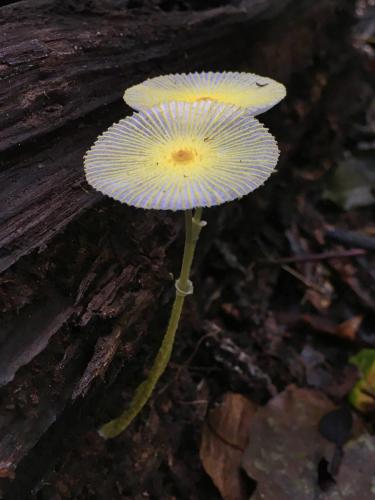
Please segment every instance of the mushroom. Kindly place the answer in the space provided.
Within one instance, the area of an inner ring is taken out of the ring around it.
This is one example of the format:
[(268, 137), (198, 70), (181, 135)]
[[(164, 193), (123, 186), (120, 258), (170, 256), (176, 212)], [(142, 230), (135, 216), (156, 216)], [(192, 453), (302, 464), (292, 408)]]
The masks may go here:
[(97, 190), (123, 203), (144, 209), (181, 210), (185, 212), (186, 231), (184, 252), (180, 276), (175, 282), (176, 294), (168, 326), (162, 344), (147, 378), (137, 389), (130, 405), (120, 416), (104, 425), (99, 432), (105, 438), (115, 437), (125, 429), (148, 401), (157, 382), (164, 371), (169, 361), (185, 298), (193, 292), (193, 286), (189, 278), (196, 245), (201, 230), (205, 223), (201, 218), (203, 208), (221, 204), (241, 197), (256, 189), (272, 174), (278, 161), (279, 151), (275, 139), (259, 121), (240, 107), (205, 99), (192, 102), (168, 102), (137, 112), (113, 125), (99, 137), (94, 145), (85, 155), (84, 166), (87, 180)]
[(152, 78), (125, 90), (124, 99), (128, 105), (137, 110), (146, 109), (159, 104), (172, 101), (194, 102), (207, 100), (234, 105), (245, 109), (254, 116), (262, 113), (270, 109), (285, 97), (286, 91), (284, 85), (272, 79), (251, 73), (239, 72), (200, 72), (164, 75)]

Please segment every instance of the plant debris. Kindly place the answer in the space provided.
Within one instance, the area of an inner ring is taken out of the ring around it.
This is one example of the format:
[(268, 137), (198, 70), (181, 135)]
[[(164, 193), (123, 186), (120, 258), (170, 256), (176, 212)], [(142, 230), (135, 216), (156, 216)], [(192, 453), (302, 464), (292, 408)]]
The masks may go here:
[(350, 362), (357, 367), (360, 373), (360, 378), (352, 389), (349, 395), (349, 401), (355, 408), (365, 413), (375, 413), (375, 349), (363, 349), (357, 355), (350, 357)]
[(222, 402), (208, 413), (203, 429), (202, 440), (200, 450), (200, 456), (204, 469), (210, 476), (224, 500), (247, 500), (249, 495), (246, 486), (245, 478), (241, 473), (241, 459), (248, 442), (253, 416), (257, 409), (256, 405), (240, 394), (226, 393), (223, 397)]
[(353, 437), (352, 416), (347, 408), (335, 409), (331, 401), (317, 391), (302, 389), (290, 386), (257, 412), (252, 418), (249, 437), (249, 445), (243, 457), (242, 464), (249, 476), (257, 482), (257, 497), (269, 500), (288, 500), (292, 499), (315, 500), (334, 500), (344, 498), (349, 500), (368, 499), (375, 497), (373, 477), (373, 465), (375, 458), (375, 439), (365, 432)]

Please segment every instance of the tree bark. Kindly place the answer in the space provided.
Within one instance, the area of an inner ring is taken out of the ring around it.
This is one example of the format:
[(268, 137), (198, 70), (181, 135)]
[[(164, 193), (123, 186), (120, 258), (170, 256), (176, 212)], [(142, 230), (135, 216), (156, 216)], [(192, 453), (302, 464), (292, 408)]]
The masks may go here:
[[(150, 1), (137, 8), (121, 8), (117, 2), (68, 2), (16, 2), (0, 9), (0, 100), (0, 150), (2, 155), (0, 175), (0, 383), (2, 387), (0, 413), (0, 473), (3, 499), (26, 499), (60, 453), (62, 440), (102, 421), (106, 412), (96, 407), (120, 375), (125, 380), (133, 374), (126, 364), (146, 342), (153, 351), (162, 334), (158, 325), (163, 317), (157, 305), (159, 300), (174, 284), (169, 272), (177, 271), (179, 264), (171, 247), (179, 237), (180, 223), (178, 214), (151, 212), (125, 207), (92, 191), (83, 179), (82, 156), (101, 131), (130, 112), (121, 99), (127, 86), (159, 74), (197, 70), (249, 70), (285, 82), (291, 96), (266, 118), (283, 149), (282, 163), (298, 149), (298, 141), (322, 111), (326, 96), (332, 92), (351, 54), (347, 48), (346, 27), (354, 2), (350, 0), (247, 0), (222, 2), (220, 7), (194, 10), (163, 10)], [(150, 353), (142, 352), (132, 369), (139, 379)], [(220, 208), (230, 225), (231, 206)], [(121, 328), (113, 329), (114, 319), (122, 317)], [(246, 199), (239, 206), (246, 211)]]

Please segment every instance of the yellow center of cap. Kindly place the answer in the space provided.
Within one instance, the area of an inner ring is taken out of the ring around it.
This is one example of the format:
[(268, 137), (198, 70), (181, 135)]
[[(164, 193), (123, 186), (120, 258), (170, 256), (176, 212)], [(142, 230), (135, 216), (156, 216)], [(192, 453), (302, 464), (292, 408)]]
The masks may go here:
[(180, 149), (178, 150), (173, 152), (171, 156), (172, 161), (177, 164), (184, 164), (188, 163), (192, 161), (196, 158), (197, 154), (196, 151), (189, 149)]
[(208, 100), (212, 101), (216, 101), (218, 100), (214, 98), (209, 96), (202, 96), (204, 97), (199, 97), (194, 100), (199, 101), (203, 101)]

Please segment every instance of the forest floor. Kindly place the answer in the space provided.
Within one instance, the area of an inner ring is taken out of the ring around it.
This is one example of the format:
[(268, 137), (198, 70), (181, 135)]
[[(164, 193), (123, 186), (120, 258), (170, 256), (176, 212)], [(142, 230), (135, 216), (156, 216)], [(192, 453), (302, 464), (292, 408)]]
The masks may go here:
[[(116, 440), (104, 441), (92, 430), (84, 433), (67, 447), (60, 461), (32, 498), (40, 500), (88, 499), (231, 499), (263, 498), (267, 500), (344, 498), (365, 499), (375, 498), (372, 465), (375, 460), (375, 445), (372, 437), (375, 405), (374, 267), (375, 229), (370, 205), (374, 202), (375, 128), (375, 6), (362, 13), (353, 35), (353, 42), (368, 80), (358, 84), (354, 95), (340, 96), (341, 100), (366, 95), (362, 109), (348, 127), (327, 111), (330, 127), (343, 137), (343, 150), (334, 151), (322, 140), (319, 126), (304, 136), (285, 174), (282, 165), (271, 181), (272, 188), (265, 187), (252, 197), (254, 212), (240, 210), (240, 202), (232, 205), (233, 225), (221, 228), (220, 209), (210, 211), (208, 222), (215, 242), (203, 259), (197, 259), (200, 270), (194, 297), (188, 300), (171, 363), (149, 406), (125, 434)], [(366, 348), (366, 371), (369, 380), (364, 392), (353, 393), (353, 386), (364, 377), (352, 359)], [(119, 381), (115, 385), (119, 393), (119, 407), (108, 410), (115, 415), (125, 406)], [(166, 322), (170, 302), (162, 304)], [(103, 421), (108, 417), (107, 408), (103, 413)]]

